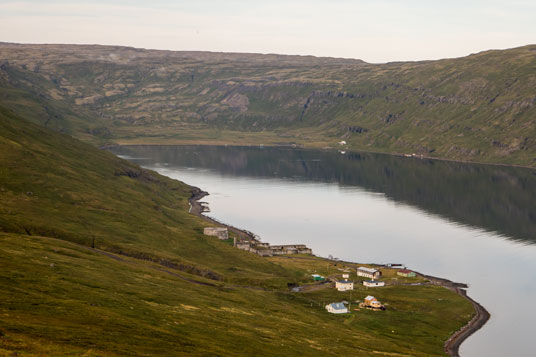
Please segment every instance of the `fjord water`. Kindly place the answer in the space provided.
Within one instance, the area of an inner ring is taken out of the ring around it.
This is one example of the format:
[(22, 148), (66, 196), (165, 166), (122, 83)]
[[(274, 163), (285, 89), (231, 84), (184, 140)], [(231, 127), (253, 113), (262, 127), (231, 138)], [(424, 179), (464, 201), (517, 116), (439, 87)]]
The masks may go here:
[(333, 152), (278, 148), (171, 146), (131, 146), (114, 148), (113, 152), (146, 167), (203, 189), (211, 193), (203, 200), (209, 203), (212, 217), (260, 235), (261, 240), (276, 244), (305, 243), (319, 256), (331, 255), (345, 260), (380, 263), (402, 263), (417, 271), (469, 284), (468, 294), (483, 305), (491, 314), (491, 319), (483, 328), (461, 345), (461, 356), (535, 356), (532, 342), (536, 297), (536, 170), (485, 165), (475, 165), (372, 154), (354, 153), (341, 154)]

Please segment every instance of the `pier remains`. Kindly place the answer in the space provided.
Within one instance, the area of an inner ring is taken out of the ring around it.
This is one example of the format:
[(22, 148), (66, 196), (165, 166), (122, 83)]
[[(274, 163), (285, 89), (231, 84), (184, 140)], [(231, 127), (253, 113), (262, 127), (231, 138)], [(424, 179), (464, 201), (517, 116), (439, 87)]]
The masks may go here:
[(228, 234), (228, 230), (227, 228), (215, 227), (205, 227), (204, 229), (204, 233), (205, 235), (214, 236), (220, 239), (221, 240), (225, 240), (229, 238)]
[(312, 254), (312, 250), (305, 245), (301, 244), (285, 245), (271, 245), (268, 243), (262, 242), (255, 240), (245, 241), (237, 242), (236, 247), (239, 249), (245, 250), (262, 256), (288, 255), (295, 254)]

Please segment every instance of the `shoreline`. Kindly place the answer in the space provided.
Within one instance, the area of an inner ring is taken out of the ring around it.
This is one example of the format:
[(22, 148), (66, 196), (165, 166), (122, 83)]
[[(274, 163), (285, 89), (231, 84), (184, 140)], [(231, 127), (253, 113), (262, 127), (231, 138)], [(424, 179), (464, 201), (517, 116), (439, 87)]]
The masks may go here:
[(258, 238), (251, 232), (241, 229), (235, 227), (221, 222), (213, 218), (203, 215), (205, 211), (203, 206), (200, 200), (209, 194), (208, 192), (204, 191), (197, 187), (191, 186), (191, 197), (187, 200), (190, 204), (190, 209), (189, 213), (199, 217), (211, 223), (224, 226), (230, 231), (234, 233), (239, 237), (244, 238), (250, 240), (258, 240)]
[[(471, 161), (439, 157), (423, 156), (422, 158), (418, 156), (407, 157), (405, 153), (393, 152), (386, 152), (362, 149), (345, 149), (346, 153), (364, 153), (386, 155), (409, 159), (428, 160), (434, 160), (457, 163), (479, 165), (506, 167), (529, 169), (535, 170), (536, 166), (530, 166), (518, 164), (495, 163), (491, 162)], [(244, 144), (240, 145), (232, 144), (225, 144), (221, 143), (212, 145), (210, 144), (195, 142), (186, 142), (173, 144), (159, 143), (121, 144), (117, 143), (100, 145), (98, 149), (107, 150), (114, 147), (139, 146), (209, 146), (232, 147), (259, 148), (259, 145), (251, 144)], [(305, 146), (301, 144), (287, 144), (281, 143), (279, 144), (263, 144), (262, 147), (271, 148), (303, 149), (308, 150), (318, 150), (332, 152), (337, 152), (342, 148), (332, 147), (325, 147)]]
[(462, 296), (471, 302), (476, 312), (475, 316), (463, 327), (452, 335), (445, 343), (444, 348), (446, 353), (453, 357), (459, 357), (459, 349), (462, 343), (477, 331), (481, 329), (488, 321), (491, 315), (483, 306), (468, 296), (466, 290), (465, 290), (456, 287), (455, 292)]
[[(489, 313), (484, 307), (467, 295), (467, 291), (468, 285), (464, 283), (459, 283), (446, 279), (415, 272), (417, 274), (429, 280), (431, 284), (441, 286), (454, 292), (466, 299), (472, 304), (475, 311), (475, 315), (467, 324), (463, 326), (447, 339), (444, 344), (444, 349), (445, 353), (452, 357), (459, 357), (459, 349), (462, 343), (466, 340), (473, 334), (484, 326), (490, 317)], [(236, 234), (240, 237), (245, 237), (248, 239), (258, 240), (258, 238), (251, 232), (220, 222), (215, 219), (204, 215), (205, 210), (200, 200), (210, 194), (197, 187), (191, 186), (191, 196), (188, 200), (190, 207), (190, 213), (212, 223), (226, 227), (230, 231)], [(354, 262), (347, 262), (349, 263), (358, 264)], [(372, 264), (374, 265), (383, 266), (378, 264)]]
[(442, 286), (456, 293), (466, 299), (472, 304), (475, 311), (475, 315), (469, 322), (454, 333), (444, 344), (444, 351), (450, 356), (455, 357), (459, 357), (459, 349), (462, 343), (466, 340), (473, 334), (484, 326), (491, 316), (489, 312), (480, 304), (467, 295), (466, 289), (468, 288), (467, 284), (453, 282), (447, 279), (440, 278), (416, 272), (419, 275), (429, 280), (433, 284)]

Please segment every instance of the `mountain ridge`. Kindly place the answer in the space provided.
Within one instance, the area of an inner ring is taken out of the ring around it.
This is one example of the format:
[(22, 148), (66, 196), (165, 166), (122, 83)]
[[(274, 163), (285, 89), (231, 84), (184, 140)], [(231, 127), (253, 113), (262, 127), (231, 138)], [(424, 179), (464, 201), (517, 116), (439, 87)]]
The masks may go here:
[(452, 59), (372, 64), (357, 60), (264, 54), (246, 54), (186, 51), (147, 50), (114, 46), (0, 44), (0, 103), (26, 115), (35, 122), (53, 127), (99, 145), (110, 143), (131, 144), (168, 144), (199, 143), (298, 145), (308, 147), (338, 147), (337, 142), (345, 140), (344, 150), (349, 150), (421, 155), (433, 158), (536, 167), (536, 44), (505, 50), (490, 50)]

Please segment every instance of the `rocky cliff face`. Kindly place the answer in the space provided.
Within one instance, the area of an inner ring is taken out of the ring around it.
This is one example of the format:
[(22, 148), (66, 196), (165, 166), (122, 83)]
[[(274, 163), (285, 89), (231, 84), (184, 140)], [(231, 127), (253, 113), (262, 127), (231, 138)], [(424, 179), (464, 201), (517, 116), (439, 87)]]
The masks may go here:
[[(176, 138), (186, 132), (191, 140), (204, 136), (208, 130), (221, 129), (263, 135), (270, 133), (304, 145), (314, 142), (333, 143), (343, 138), (351, 148), (400, 153), (414, 153), (452, 159), (529, 165), (536, 166), (536, 45), (501, 51), (489, 51), (462, 58), (436, 61), (370, 64), (355, 60), (294, 56), (156, 51), (109, 46), (39, 45), (0, 44), (0, 101), (18, 111), (29, 111), (28, 102), (34, 110), (34, 120), (89, 140), (95, 137), (110, 141), (135, 137), (143, 142), (144, 138)], [(224, 142), (233, 143), (233, 138), (224, 138)]]

